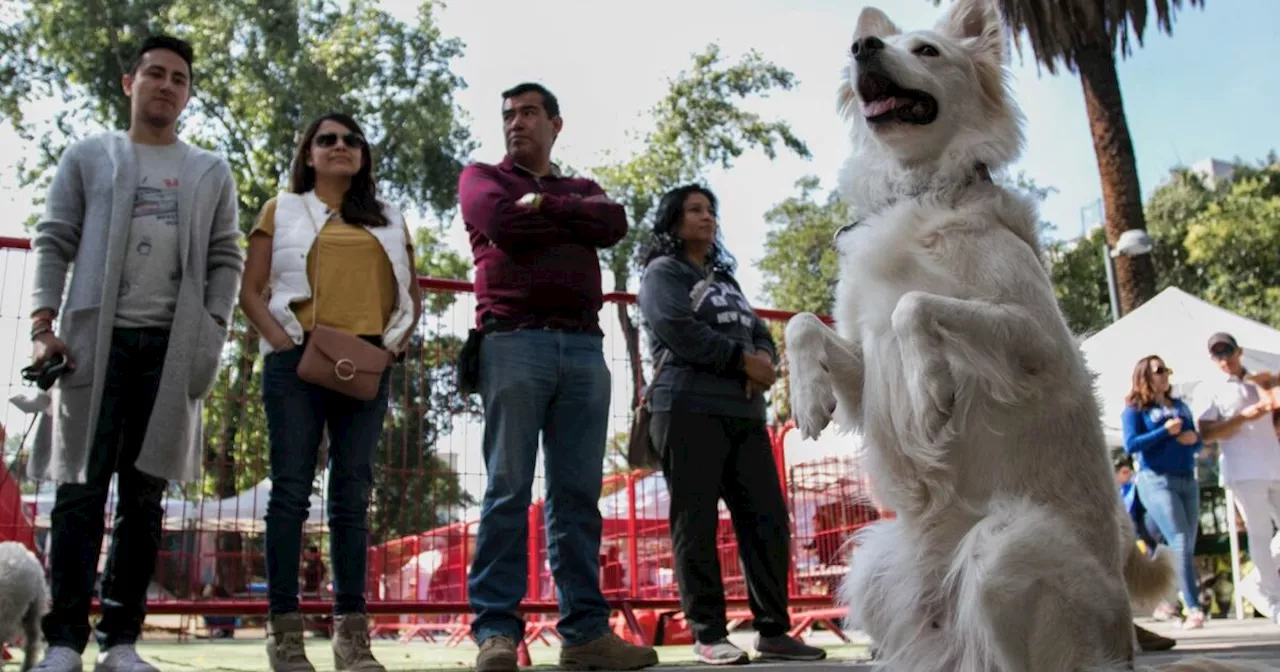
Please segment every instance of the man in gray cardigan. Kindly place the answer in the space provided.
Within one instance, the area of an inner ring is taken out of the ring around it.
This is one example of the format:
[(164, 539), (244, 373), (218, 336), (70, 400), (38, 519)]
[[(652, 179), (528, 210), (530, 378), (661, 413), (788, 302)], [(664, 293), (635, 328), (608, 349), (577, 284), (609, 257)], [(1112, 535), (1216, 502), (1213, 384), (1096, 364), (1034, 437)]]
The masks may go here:
[(101, 579), (102, 617), (94, 630), (100, 649), (96, 671), (152, 672), (157, 669), (139, 658), (134, 648), (145, 614), (147, 588), (154, 572), (163, 519), (162, 498), (170, 480), (189, 481), (199, 477), (203, 448), (201, 403), (214, 383), (243, 268), (235, 186), (228, 163), (221, 157), (178, 140), (175, 123), (190, 98), (192, 51), (186, 42), (170, 37), (148, 37), (121, 83), (132, 102), (130, 131), (102, 134), (73, 144), (61, 156), (33, 242), (36, 266), (32, 336), (36, 364), (66, 356), (70, 367), (52, 391), (52, 407), (37, 431), (28, 475), (59, 482), (51, 522), (50, 560), (52, 608), (42, 625), (49, 648), (38, 672), (79, 672), (90, 632), (88, 620), (104, 527), (103, 514), (113, 473), (118, 477), (118, 496), (110, 550)]

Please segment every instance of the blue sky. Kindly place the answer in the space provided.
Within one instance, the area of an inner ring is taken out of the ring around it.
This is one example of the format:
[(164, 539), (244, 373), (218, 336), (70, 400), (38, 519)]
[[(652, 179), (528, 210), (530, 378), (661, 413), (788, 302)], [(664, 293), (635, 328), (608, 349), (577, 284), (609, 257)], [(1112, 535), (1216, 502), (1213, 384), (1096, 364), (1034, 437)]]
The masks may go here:
[[(560, 97), (567, 126), (556, 149), (558, 159), (585, 169), (635, 148), (627, 133), (645, 129), (644, 111), (664, 93), (667, 80), (689, 65), (691, 54), (716, 41), (730, 60), (752, 48), (798, 75), (797, 88), (747, 105), (768, 117), (788, 120), (814, 153), (809, 162), (785, 156), (772, 163), (760, 155), (747, 155), (730, 171), (713, 171), (708, 184), (720, 195), (727, 242), (743, 264), (739, 275), (749, 296), (758, 301), (761, 279), (751, 263), (761, 256), (765, 230), (763, 212), (795, 192), (794, 181), (813, 173), (829, 188), (847, 149), (847, 132), (834, 111), (834, 87), (861, 4), (835, 0), (654, 0), (641, 3), (553, 0), (530, 4), (504, 0), (457, 0), (436, 12), (444, 33), (462, 38), (468, 47), (455, 68), (470, 84), (457, 98), (471, 116), (471, 129), (481, 144), (472, 158), (494, 162), (502, 155), (498, 92), (517, 81), (543, 81)], [(1119, 68), (1144, 193), (1150, 193), (1172, 166), (1209, 157), (1255, 159), (1280, 145), (1280, 73), (1270, 41), (1280, 20), (1280, 3), (1273, 0), (1210, 0), (1205, 10), (1185, 10), (1178, 15), (1173, 37), (1150, 33), (1144, 46)], [(1060, 191), (1045, 202), (1042, 214), (1066, 237), (1079, 234), (1081, 209), (1101, 196), (1079, 80), (1067, 73), (1052, 78), (1014, 56), (1015, 94), (1027, 117), (1027, 145), (1017, 169)], [(0, 128), (0, 145), (8, 150), (0, 161), (0, 205), (13, 215), (0, 224), (0, 235), (19, 235), (33, 193), (16, 189), (9, 158), (26, 149), (8, 127)], [(930, 26), (942, 11), (926, 0), (887, 0), (876, 3), (904, 27)], [(412, 19), (417, 2), (383, 0), (383, 6), (399, 17)], [(467, 250), (460, 220), (446, 223), (452, 245)]]

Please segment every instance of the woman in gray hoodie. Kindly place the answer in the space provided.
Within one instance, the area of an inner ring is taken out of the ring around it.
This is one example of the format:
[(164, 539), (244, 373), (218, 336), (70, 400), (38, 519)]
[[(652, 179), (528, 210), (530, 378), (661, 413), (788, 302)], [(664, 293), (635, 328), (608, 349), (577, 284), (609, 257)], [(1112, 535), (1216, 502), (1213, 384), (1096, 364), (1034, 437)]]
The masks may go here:
[(709, 665), (747, 663), (748, 655), (727, 640), (724, 590), (717, 551), (718, 501), (722, 496), (731, 514), (747, 582), (759, 658), (779, 660), (821, 660), (826, 653), (789, 637), (787, 578), (790, 559), (789, 520), (766, 426), (764, 393), (775, 382), (776, 348), (765, 324), (753, 311), (732, 274), (737, 263), (721, 244), (715, 195), (700, 185), (684, 185), (665, 194), (656, 212), (653, 245), (645, 252), (638, 300), (655, 362), (663, 364), (652, 384), (650, 435), (662, 465), (670, 496), (670, 526), (682, 606), (695, 635), (695, 656)]

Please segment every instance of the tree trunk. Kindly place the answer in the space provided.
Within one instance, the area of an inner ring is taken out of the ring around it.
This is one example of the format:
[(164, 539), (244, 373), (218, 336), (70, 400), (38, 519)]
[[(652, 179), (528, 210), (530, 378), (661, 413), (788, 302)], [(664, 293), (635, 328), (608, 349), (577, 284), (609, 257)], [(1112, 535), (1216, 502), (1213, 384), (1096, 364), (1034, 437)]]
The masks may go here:
[[(1106, 239), (1113, 246), (1124, 231), (1134, 229), (1145, 230), (1143, 206), (1133, 146), (1126, 120), (1113, 50), (1105, 38), (1101, 38), (1093, 45), (1080, 49), (1076, 55), (1077, 68), (1082, 85), (1103, 191)], [(1126, 314), (1154, 296), (1156, 284), (1154, 265), (1150, 253), (1133, 257), (1121, 256), (1115, 259), (1116, 277), (1120, 299), (1121, 315)]]
[[(640, 396), (644, 383), (644, 376), (640, 345), (640, 336), (638, 326), (630, 317), (627, 304), (620, 302), (615, 305), (621, 330), (623, 331), (633, 385), (633, 391), (630, 408), (634, 409), (638, 407)], [(625, 287), (624, 283), (615, 286)]]
[(244, 397), (248, 388), (248, 377), (253, 375), (254, 368), (256, 336), (252, 329), (242, 329), (239, 322), (243, 319), (238, 311), (233, 318), (231, 334), (244, 333), (245, 337), (238, 339), (233, 337), (227, 344), (239, 350), (236, 360), (237, 364), (231, 368), (224, 393), (225, 397), (222, 420), (223, 424), (212, 470), (214, 478), (214, 491), (217, 497), (224, 499), (238, 495), (236, 447), (245, 404), (249, 401)]

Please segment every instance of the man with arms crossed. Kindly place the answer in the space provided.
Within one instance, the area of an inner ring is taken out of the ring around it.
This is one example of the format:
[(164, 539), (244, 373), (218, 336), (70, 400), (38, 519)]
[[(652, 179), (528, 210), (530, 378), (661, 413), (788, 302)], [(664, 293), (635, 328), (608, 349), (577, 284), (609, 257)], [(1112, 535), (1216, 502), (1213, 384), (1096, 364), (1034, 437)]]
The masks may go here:
[(65, 356), (69, 368), (52, 391), (52, 408), (37, 431), (29, 475), (59, 482), (51, 518), (50, 563), (52, 606), (42, 625), (49, 646), (38, 672), (78, 672), (91, 629), (88, 620), (104, 527), (103, 514), (113, 473), (118, 476), (118, 498), (109, 555), (101, 579), (102, 618), (94, 629), (101, 651), (94, 669), (100, 672), (153, 672), (158, 669), (140, 659), (134, 648), (145, 616), (146, 592), (155, 568), (163, 517), (161, 501), (169, 480), (191, 481), (199, 477), (203, 450), (201, 403), (214, 383), (243, 267), (234, 180), (225, 159), (177, 139), (175, 124), (190, 97), (193, 54), (186, 41), (161, 36), (145, 39), (122, 83), (132, 109), (129, 132), (110, 132), (77, 142), (62, 153), (33, 242), (36, 261), (32, 339), (36, 364)]
[(460, 175), (459, 202), (474, 253), (477, 321), (485, 335), (479, 353), (479, 388), (485, 412), (484, 456), (488, 478), (469, 582), (469, 598), (476, 617), (471, 627), (480, 648), (476, 672), (516, 672), (516, 647), (525, 630), (517, 608), (527, 592), (528, 509), (540, 434), (544, 444), (548, 557), (560, 601), (559, 632), (564, 639), (559, 665), (566, 669), (635, 670), (658, 663), (654, 649), (634, 646), (613, 635), (608, 622), (610, 610), (599, 588), (599, 553), (602, 525), (599, 503), (612, 381), (604, 359), (598, 315), (602, 307), (601, 273), (596, 250), (616, 244), (627, 232), (626, 212), (590, 180), (564, 177), (550, 160), (551, 149), (563, 125), (557, 99), (540, 84), (521, 84), (503, 93), (503, 116), (507, 155), (499, 165), (472, 164)]
[(1206, 443), (1216, 441), (1219, 447), (1223, 482), (1231, 490), (1247, 528), (1250, 554), (1259, 573), (1263, 604), (1254, 606), (1280, 624), (1280, 576), (1275, 559), (1270, 552), (1274, 524), (1280, 525), (1280, 444), (1271, 421), (1272, 404), (1269, 395), (1258, 385), (1272, 382), (1270, 375), (1249, 374), (1241, 363), (1242, 349), (1231, 334), (1220, 332), (1210, 337), (1208, 344), (1210, 355), (1225, 375), (1202, 394), (1197, 391), (1198, 403), (1203, 409), (1199, 418), (1202, 437)]

